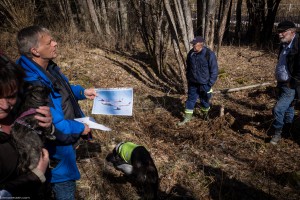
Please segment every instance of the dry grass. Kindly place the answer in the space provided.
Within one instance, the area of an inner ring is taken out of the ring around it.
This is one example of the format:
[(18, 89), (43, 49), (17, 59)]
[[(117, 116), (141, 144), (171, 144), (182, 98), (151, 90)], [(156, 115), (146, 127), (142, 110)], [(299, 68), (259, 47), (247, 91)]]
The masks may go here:
[[(292, 187), (288, 182), (288, 176), (292, 171), (300, 170), (299, 137), (286, 137), (276, 146), (271, 146), (268, 142), (272, 117), (271, 110), (275, 102), (271, 87), (259, 88), (232, 93), (225, 95), (214, 95), (210, 121), (205, 122), (197, 117), (185, 127), (177, 127), (176, 123), (181, 119), (185, 96), (168, 93), (162, 80), (155, 75), (148, 64), (139, 59), (139, 55), (115, 53), (106, 49), (92, 48), (81, 42), (75, 43), (64, 43), (60, 48), (60, 55), (56, 61), (73, 84), (81, 84), (86, 87), (92, 86), (105, 88), (124, 87), (132, 87), (134, 91), (134, 113), (132, 117), (94, 115), (95, 119), (100, 123), (112, 128), (111, 132), (93, 131), (93, 142), (83, 143), (78, 151), (78, 163), (81, 173), (81, 178), (77, 183), (77, 199), (88, 199), (92, 200), (101, 199), (113, 200), (118, 199), (140, 199), (136, 191), (122, 174), (115, 170), (105, 162), (105, 157), (119, 141), (132, 141), (145, 146), (150, 151), (158, 169), (160, 178), (160, 190), (159, 195), (161, 199), (226, 199), (230, 200), (251, 199), (284, 199), (295, 200), (300, 198), (299, 189)], [(273, 72), (277, 57), (273, 54), (247, 47), (238, 47), (229, 46), (221, 48), (219, 55), (219, 63), (222, 74), (213, 90), (217, 90), (274, 81)], [(86, 114), (91, 116), (92, 101), (82, 101), (81, 106)], [(219, 111), (222, 106), (226, 109), (224, 117), (219, 117)], [(292, 133), (299, 129), (299, 116)], [(15, 53), (9, 49), (15, 48), (11, 46), (7, 51)]]
[[(0, 3), (0, 9), (1, 7), (4, 13), (2, 13), (6, 18), (5, 22), (10, 31), (16, 31), (20, 30), (20, 29), (33, 24), (34, 23), (35, 15), (35, 0), (1, 0)], [(3, 28), (3, 25), (0, 27)]]
[[(160, 178), (160, 199), (299, 199), (299, 192), (287, 184), (287, 174), (299, 169), (300, 165), (298, 140), (290, 138), (284, 140), (275, 148), (268, 143), (270, 127), (272, 120), (271, 110), (275, 102), (271, 87), (232, 93), (225, 96), (215, 95), (213, 99), (212, 119), (208, 123), (197, 118), (187, 126), (178, 128), (175, 124), (181, 119), (184, 97), (177, 95), (171, 95), (158, 90), (160, 84), (155, 75), (147, 72), (147, 63), (136, 62), (132, 59), (133, 55), (122, 55), (99, 49), (89, 49), (80, 45), (76, 47), (82, 50), (80, 54), (70, 48), (65, 49), (58, 60), (73, 83), (80, 83), (86, 86), (94, 85), (98, 87), (134, 87), (134, 115), (130, 117), (123, 117), (95, 115), (96, 121), (114, 129), (110, 132), (95, 131), (93, 144), (88, 144), (80, 150), (78, 164), (82, 173), (82, 177), (78, 184), (78, 199), (139, 199), (134, 187), (119, 173), (105, 163), (105, 157), (115, 144), (121, 141), (128, 140), (144, 145), (150, 150), (158, 169)], [(276, 56), (262, 51), (254, 50), (249, 47), (222, 47), (219, 57), (220, 70), (227, 74), (220, 78), (215, 86), (216, 90), (273, 81), (273, 71), (276, 61)], [(90, 115), (92, 102), (82, 102), (82, 106), (87, 115)], [(225, 116), (219, 118), (219, 107), (225, 106)], [(95, 150), (95, 144), (101, 145)]]

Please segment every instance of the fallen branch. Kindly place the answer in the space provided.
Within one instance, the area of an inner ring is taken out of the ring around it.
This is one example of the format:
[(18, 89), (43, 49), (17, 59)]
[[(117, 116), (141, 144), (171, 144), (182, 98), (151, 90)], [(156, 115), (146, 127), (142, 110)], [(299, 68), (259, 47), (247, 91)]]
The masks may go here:
[(273, 83), (267, 82), (265, 83), (258, 84), (247, 86), (236, 88), (227, 89), (219, 90), (214, 92), (212, 92), (216, 94), (220, 93), (224, 94), (232, 92), (239, 91), (243, 90), (250, 89), (254, 88), (259, 87), (270, 85)]

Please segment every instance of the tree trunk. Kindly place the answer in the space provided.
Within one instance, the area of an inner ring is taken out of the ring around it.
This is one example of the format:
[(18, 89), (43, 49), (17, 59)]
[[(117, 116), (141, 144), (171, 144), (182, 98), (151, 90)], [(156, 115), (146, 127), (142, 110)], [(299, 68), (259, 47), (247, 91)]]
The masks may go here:
[(73, 18), (73, 14), (71, 8), (70, 2), (67, 0), (59, 0), (58, 3), (60, 9), (60, 13), (61, 13), (64, 19), (64, 23), (68, 25), (71, 29), (72, 30), (77, 31), (77, 29)]
[(223, 11), (222, 12), (221, 11), (222, 15), (220, 19), (221, 21), (218, 32), (218, 38), (217, 53), (217, 55), (220, 47), (221, 47), (222, 39), (223, 41), (223, 36), (225, 31), (226, 25), (228, 14), (229, 8), (232, 0), (224, 0), (222, 1), (224, 5), (222, 7)]
[(178, 43), (174, 37), (172, 40), (172, 42), (174, 51), (177, 62), (179, 67), (181, 78), (182, 80), (184, 93), (186, 94), (188, 90), (187, 85), (187, 80), (185, 74), (186, 74), (185, 71), (186, 73), (185, 67), (186, 69), (185, 65), (185, 61), (182, 58), (182, 56), (180, 50), (180, 46), (179, 48)]
[(180, 31), (182, 35), (182, 40), (185, 48), (185, 52), (188, 52), (190, 48), (189, 46), (188, 37), (186, 33), (187, 33), (186, 28), (186, 24), (185, 19), (183, 13), (182, 6), (179, 0), (174, 0), (174, 5), (175, 9), (176, 17), (174, 16), (175, 19), (177, 19), (177, 22), (179, 26)]
[(104, 27), (105, 35), (106, 39), (108, 39), (111, 34), (110, 27), (110, 23), (108, 19), (107, 12), (107, 7), (104, 0), (100, 0), (100, 10), (102, 23)]
[(265, 2), (264, 0), (247, 0), (247, 5), (249, 16), (249, 24), (247, 33), (249, 40), (250, 44), (251, 42), (255, 42), (257, 46), (260, 46), (260, 39), (261, 33), (263, 26), (265, 14), (264, 16)]
[(124, 1), (125, 0), (117, 0), (117, 4), (118, 10), (117, 8), (118, 23), (118, 27), (116, 31), (118, 34), (119, 41), (118, 44), (121, 49), (124, 49), (126, 45), (127, 36), (128, 32), (128, 26), (127, 7)]
[(185, 54), (184, 56), (180, 48), (180, 46), (179, 37), (175, 20), (170, 4), (169, 0), (164, 0), (164, 4), (167, 15), (168, 22), (170, 25), (172, 42), (175, 54), (178, 64), (180, 71), (180, 75), (183, 82), (183, 87), (185, 94), (187, 91), (187, 81), (185, 75)]
[(242, 21), (241, 17), (242, 9), (242, 4), (243, 0), (239, 0), (237, 1), (236, 10), (236, 20), (235, 33), (235, 37), (238, 41), (238, 42), (240, 46), (241, 34), (241, 25)]
[(282, 0), (267, 0), (267, 16), (263, 26), (263, 29), (261, 39), (262, 37), (261, 43), (266, 45), (268, 43), (272, 41), (272, 33), (273, 27), (275, 20), (276, 15), (279, 5), (281, 1)]
[(232, 7), (233, 1), (234, 0), (231, 0), (230, 3), (230, 4), (227, 16), (226, 25), (224, 34), (222, 42), (223, 42), (225, 38), (227, 40), (230, 39), (229, 37), (231, 37), (230, 33), (231, 25)]
[(87, 2), (89, 12), (94, 25), (99, 35), (100, 33), (101, 35), (101, 31), (100, 24), (98, 18), (98, 17), (95, 11), (95, 7), (93, 1), (94, 0), (86, 0)]
[(87, 32), (93, 32), (93, 30), (91, 24), (90, 25), (91, 18), (89, 14), (89, 10), (87, 4), (87, 2), (85, 1), (79, 0), (77, 1), (80, 12), (79, 17), (80, 22), (82, 23), (83, 29)]
[(204, 36), (205, 34), (205, 20), (206, 16), (205, 18), (207, 3), (206, 5), (206, 0), (197, 0), (197, 24), (196, 35), (199, 36), (199, 35)]
[(213, 50), (214, 48), (214, 43), (215, 25), (215, 15), (216, 7), (215, 0), (207, 0), (207, 9), (206, 14), (205, 29), (205, 33), (206, 43), (209, 48)]
[(188, 1), (183, 1), (183, 6), (184, 16), (186, 23), (186, 27), (188, 38), (188, 42), (190, 42), (194, 37), (194, 33), (192, 19), (191, 13), (190, 6)]

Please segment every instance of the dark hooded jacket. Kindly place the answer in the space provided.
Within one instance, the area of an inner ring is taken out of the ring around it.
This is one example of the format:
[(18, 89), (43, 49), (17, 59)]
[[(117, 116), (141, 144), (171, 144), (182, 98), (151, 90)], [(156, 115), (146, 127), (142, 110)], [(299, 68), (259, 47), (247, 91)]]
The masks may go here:
[(12, 136), (0, 131), (0, 190), (5, 190), (12, 194), (12, 196), (17, 197), (29, 197), (32, 199), (36, 199), (38, 190), (42, 183), (41, 182), (38, 176), (31, 172), (24, 174), (20, 174), (17, 169), (18, 161), (18, 154), (11, 140)]

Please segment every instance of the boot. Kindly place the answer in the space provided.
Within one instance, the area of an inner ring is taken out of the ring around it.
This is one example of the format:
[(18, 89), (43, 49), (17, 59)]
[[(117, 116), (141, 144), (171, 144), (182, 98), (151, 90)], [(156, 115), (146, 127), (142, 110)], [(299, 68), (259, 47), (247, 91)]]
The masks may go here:
[(201, 111), (202, 113), (202, 119), (206, 121), (210, 120), (209, 119), (209, 116), (208, 111)]
[(185, 115), (183, 121), (180, 122), (176, 125), (180, 126), (183, 125), (188, 122), (191, 121), (193, 114), (191, 113), (185, 113)]
[(277, 129), (276, 128), (275, 133), (270, 142), (271, 144), (276, 145), (279, 141), (281, 138), (282, 129)]
[(210, 120), (209, 119), (209, 113), (208, 115), (210, 108), (211, 107), (206, 108), (202, 107), (200, 108), (201, 112), (201, 118), (206, 121)]

